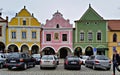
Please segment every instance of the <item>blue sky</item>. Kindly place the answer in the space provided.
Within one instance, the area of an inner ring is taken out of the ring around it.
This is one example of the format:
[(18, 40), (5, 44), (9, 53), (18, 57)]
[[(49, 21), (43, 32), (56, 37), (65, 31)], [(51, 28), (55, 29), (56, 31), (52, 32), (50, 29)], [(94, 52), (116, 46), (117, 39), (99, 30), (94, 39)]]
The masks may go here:
[(47, 19), (51, 19), (53, 14), (58, 10), (58, 11), (62, 13), (64, 18), (70, 20), (70, 23), (74, 25), (74, 21), (77, 20), (81, 19), (80, 18), (88, 8), (90, 3), (92, 7), (92, 8), (98, 12), (98, 14), (99, 14), (105, 19), (120, 19), (120, 0), (0, 0), (1, 1), (0, 4), (0, 8), (4, 9), (2, 10), (3, 14), (2, 16), (5, 18), (7, 15), (9, 18), (9, 22), (13, 16), (14, 17), (16, 13), (18, 13), (25, 5), (26, 7), (30, 13), (34, 13), (34, 15), (39, 21), (40, 22), (44, 24), (45, 24), (46, 20)]

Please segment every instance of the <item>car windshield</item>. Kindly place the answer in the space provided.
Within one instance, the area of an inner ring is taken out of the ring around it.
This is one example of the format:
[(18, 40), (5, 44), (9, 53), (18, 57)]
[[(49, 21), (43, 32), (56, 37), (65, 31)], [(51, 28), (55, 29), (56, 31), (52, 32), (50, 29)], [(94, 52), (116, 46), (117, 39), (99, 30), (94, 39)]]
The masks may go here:
[(21, 56), (17, 53), (11, 53), (8, 58), (19, 58)]
[(53, 60), (53, 57), (51, 56), (44, 56), (43, 55), (42, 60)]
[(79, 58), (77, 57), (68, 57), (68, 60), (79, 60)]
[(98, 55), (96, 58), (96, 59), (101, 60), (108, 60), (108, 58), (106, 56), (102, 55)]
[(31, 56), (36, 58), (38, 58), (36, 57), (40, 58), (40, 54), (35, 54)]
[(83, 56), (82, 59), (87, 59), (89, 57), (87, 56)]

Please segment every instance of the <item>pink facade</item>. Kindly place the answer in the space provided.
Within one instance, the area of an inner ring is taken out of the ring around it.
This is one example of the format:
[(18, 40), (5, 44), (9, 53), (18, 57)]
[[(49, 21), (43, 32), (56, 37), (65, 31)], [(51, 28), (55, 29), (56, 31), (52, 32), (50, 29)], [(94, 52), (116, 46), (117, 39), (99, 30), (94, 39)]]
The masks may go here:
[[(72, 36), (73, 38), (72, 34), (73, 36), (72, 30), (73, 30), (72, 26), (69, 22), (69, 20), (66, 20), (64, 19), (62, 14), (57, 11), (53, 16), (54, 17), (50, 20), (46, 20), (46, 23), (43, 27), (42, 35), (42, 39), (41, 48), (42, 46), (41, 51), (47, 50), (45, 49), (49, 50), (48, 51), (51, 49), (52, 49), (55, 53), (63, 55), (61, 53), (63, 52), (59, 50), (63, 49), (67, 51), (67, 55), (73, 53), (73, 50), (72, 45), (73, 47), (72, 40), (73, 40)], [(49, 39), (47, 35), (47, 34), (49, 34)], [(48, 49), (46, 48), (50, 48), (50, 49)], [(46, 39), (48, 38), (49, 40)]]

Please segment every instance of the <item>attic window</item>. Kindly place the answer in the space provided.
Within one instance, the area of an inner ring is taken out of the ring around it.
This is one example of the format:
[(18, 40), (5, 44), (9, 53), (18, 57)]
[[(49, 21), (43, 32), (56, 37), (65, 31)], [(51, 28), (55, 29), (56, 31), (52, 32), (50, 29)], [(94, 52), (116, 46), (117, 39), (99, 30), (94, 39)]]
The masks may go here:
[(23, 25), (26, 25), (26, 19), (23, 19)]
[(89, 22), (86, 22), (86, 24), (89, 24)]
[(96, 21), (94, 24), (98, 24)]
[(59, 24), (58, 25), (57, 23), (56, 28), (59, 28)]

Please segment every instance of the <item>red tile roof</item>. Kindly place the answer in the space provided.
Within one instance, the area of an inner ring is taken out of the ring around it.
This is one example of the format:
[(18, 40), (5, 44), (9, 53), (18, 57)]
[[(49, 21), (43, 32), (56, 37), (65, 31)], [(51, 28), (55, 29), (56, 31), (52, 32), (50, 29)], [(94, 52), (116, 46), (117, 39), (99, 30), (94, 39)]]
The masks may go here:
[(108, 20), (108, 26), (109, 30), (117, 31), (120, 30), (120, 20)]

